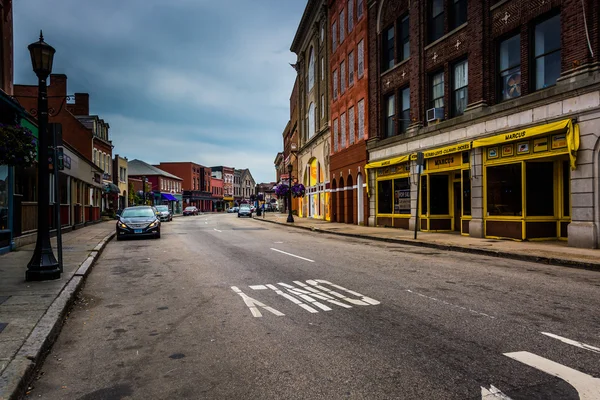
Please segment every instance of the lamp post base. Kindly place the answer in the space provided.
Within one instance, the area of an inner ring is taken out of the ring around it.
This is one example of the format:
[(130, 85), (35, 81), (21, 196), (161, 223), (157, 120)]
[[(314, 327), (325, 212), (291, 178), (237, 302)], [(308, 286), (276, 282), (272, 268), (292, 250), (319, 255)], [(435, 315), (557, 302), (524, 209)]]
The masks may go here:
[(27, 267), (26, 276), (26, 281), (42, 281), (59, 279), (61, 276), (61, 270), (59, 265), (52, 252), (53, 251), (47, 252), (42, 251), (41, 254), (34, 254)]
[(286, 221), (288, 223), (294, 223), (294, 219), (292, 215), (290, 214), (289, 214)]

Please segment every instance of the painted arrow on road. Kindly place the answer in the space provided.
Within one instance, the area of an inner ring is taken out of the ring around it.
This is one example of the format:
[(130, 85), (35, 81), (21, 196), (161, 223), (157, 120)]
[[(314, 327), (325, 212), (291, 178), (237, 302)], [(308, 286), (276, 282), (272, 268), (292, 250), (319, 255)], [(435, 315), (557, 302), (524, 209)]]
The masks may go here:
[(482, 400), (511, 400), (510, 397), (509, 397), (502, 393), (499, 389), (492, 385), (490, 385), (490, 389), (486, 389), (485, 387), (481, 387), (481, 392)]

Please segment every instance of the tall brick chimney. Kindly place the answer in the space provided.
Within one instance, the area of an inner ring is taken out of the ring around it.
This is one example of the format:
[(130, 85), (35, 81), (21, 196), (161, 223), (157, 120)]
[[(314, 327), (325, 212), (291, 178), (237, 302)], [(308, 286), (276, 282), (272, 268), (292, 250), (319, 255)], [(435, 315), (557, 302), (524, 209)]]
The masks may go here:
[(75, 115), (89, 115), (89, 94), (87, 93), (75, 93), (75, 103), (73, 109)]
[(50, 74), (50, 81), (48, 87), (48, 95), (53, 96), (66, 96), (67, 92), (67, 76), (64, 74)]

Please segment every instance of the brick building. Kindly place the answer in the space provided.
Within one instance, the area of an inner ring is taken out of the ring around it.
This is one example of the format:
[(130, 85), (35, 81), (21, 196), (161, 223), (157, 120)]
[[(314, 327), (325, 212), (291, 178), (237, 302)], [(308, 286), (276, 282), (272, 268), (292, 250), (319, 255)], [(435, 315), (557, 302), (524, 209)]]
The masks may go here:
[(220, 212), (225, 210), (226, 206), (223, 200), (224, 186), (224, 181), (222, 178), (218, 178), (212, 175), (211, 179), (212, 201), (212, 211)]
[(233, 207), (234, 203), (234, 167), (218, 166), (212, 166), (211, 169), (211, 176), (218, 178), (223, 180), (223, 195), (222, 199), (224, 203), (224, 207), (227, 208)]
[(332, 77), (331, 110), (332, 129), (331, 140), (331, 162), (330, 166), (332, 211), (331, 221), (364, 225), (368, 214), (368, 201), (365, 188), (364, 169), (367, 162), (366, 141), (369, 137), (368, 120), (368, 75), (369, 71), (368, 56), (368, 27), (366, 2), (361, 0), (329, 0), (329, 23), (332, 41), (329, 71)]
[(142, 180), (146, 179), (148, 189), (151, 189), (146, 194), (146, 200), (153, 205), (168, 205), (172, 213), (179, 213), (182, 211), (183, 203), (182, 195), (183, 191), (182, 183), (183, 179), (164, 170), (140, 160), (136, 159), (128, 162), (128, 170), (129, 179), (133, 184), (137, 180)]
[[(418, 205), (420, 229), (426, 231), (455, 231), (475, 237), (508, 238), (519, 240), (551, 238), (567, 240), (570, 246), (598, 247), (600, 219), (598, 190), (600, 135), (600, 45), (599, 24), (600, 4), (594, 0), (519, 1), (515, 0), (431, 0), (427, 1), (389, 0), (370, 0), (368, 4), (369, 43), (369, 120), (368, 163), (370, 202), (369, 225), (413, 228)], [(425, 159), (420, 188), (420, 201), (417, 205), (418, 172), (415, 157), (421, 151)]]
[[(157, 167), (174, 175), (182, 178), (182, 199), (185, 206), (195, 206), (202, 211), (212, 211), (212, 193), (210, 189), (210, 180), (206, 181), (206, 172), (207, 168), (201, 165), (191, 162), (161, 162)], [(210, 168), (208, 172), (210, 175)]]

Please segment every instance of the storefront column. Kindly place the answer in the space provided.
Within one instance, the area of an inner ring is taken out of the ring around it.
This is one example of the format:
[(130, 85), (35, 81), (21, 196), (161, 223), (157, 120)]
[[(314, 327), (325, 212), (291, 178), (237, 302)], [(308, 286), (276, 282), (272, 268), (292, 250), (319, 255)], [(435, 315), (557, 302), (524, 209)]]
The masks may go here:
[(368, 188), (369, 196), (368, 198), (369, 206), (368, 226), (376, 226), (376, 184), (377, 186), (375, 169), (366, 169), (365, 172), (368, 176)]
[(409, 230), (414, 232), (416, 219), (415, 217), (417, 209), (418, 204), (417, 203), (418, 181), (418, 174), (417, 165), (416, 161), (410, 161), (410, 193), (411, 215), (409, 221)]
[(472, 218), (469, 224), (469, 236), (479, 238), (484, 238), (483, 201), (483, 193), (484, 189), (483, 184), (483, 156), (484, 152), (483, 148), (475, 148), (471, 150), (470, 158), (471, 170), (471, 208)]

